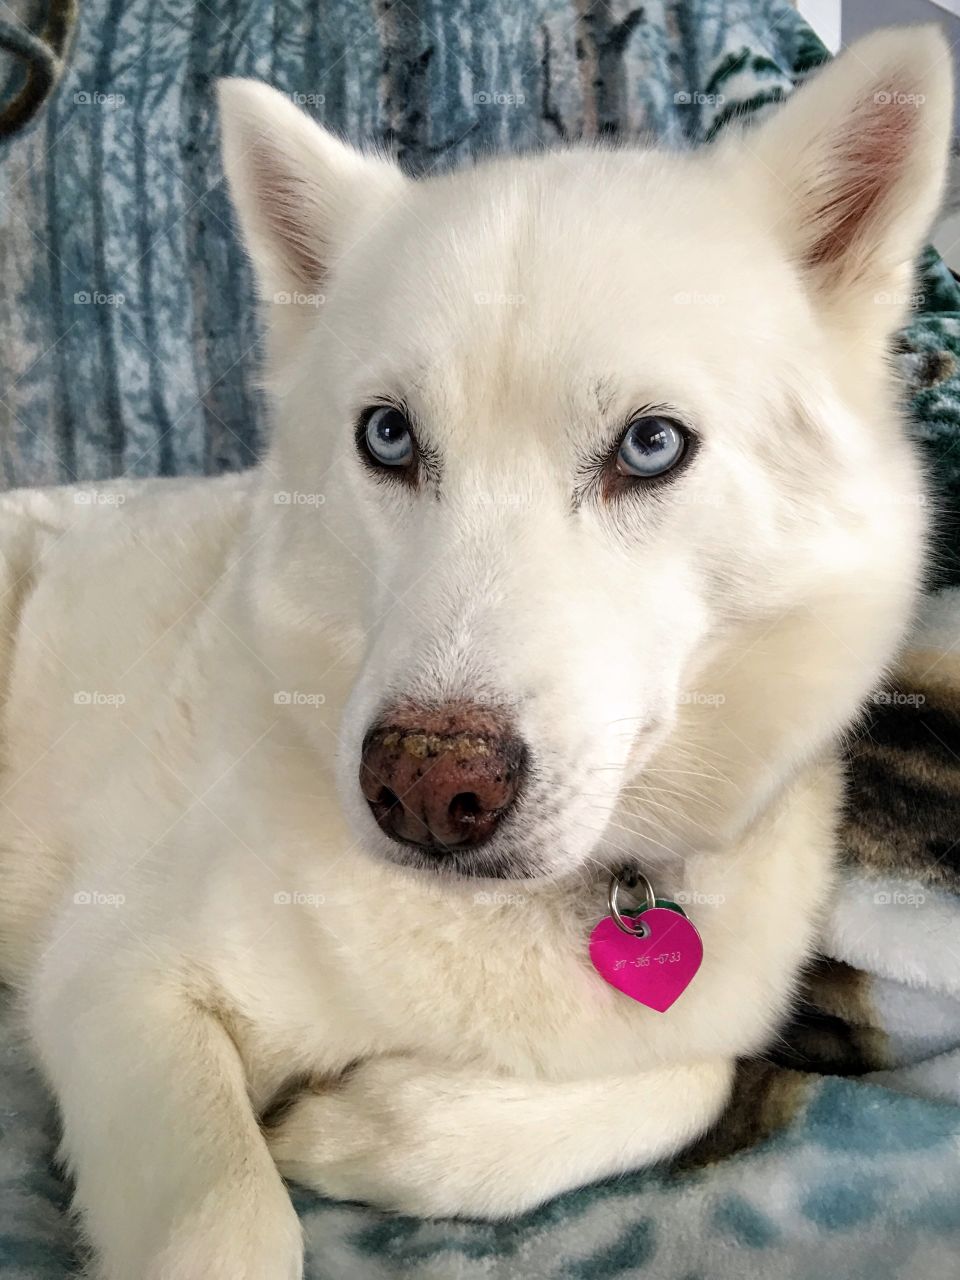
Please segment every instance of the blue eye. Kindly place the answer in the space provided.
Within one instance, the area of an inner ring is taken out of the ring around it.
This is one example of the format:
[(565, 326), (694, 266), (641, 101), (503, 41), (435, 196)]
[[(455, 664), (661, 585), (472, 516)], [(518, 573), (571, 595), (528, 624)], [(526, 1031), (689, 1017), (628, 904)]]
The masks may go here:
[(631, 421), (622, 439), (615, 466), (620, 474), (640, 478), (649, 478), (661, 476), (673, 468), (683, 456), (686, 446), (686, 436), (678, 425), (666, 418), (655, 416), (640, 416)]
[(397, 468), (410, 466), (414, 459), (415, 450), (413, 433), (405, 416), (400, 410), (392, 406), (381, 406), (373, 411), (367, 420), (363, 438), (367, 452), (375, 463), (387, 467)]

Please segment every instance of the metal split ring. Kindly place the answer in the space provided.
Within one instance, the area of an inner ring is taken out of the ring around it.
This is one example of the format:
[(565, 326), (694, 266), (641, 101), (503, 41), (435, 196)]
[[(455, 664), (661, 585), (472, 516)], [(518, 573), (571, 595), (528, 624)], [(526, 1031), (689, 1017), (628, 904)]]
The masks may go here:
[(632, 893), (639, 885), (647, 901), (641, 909), (641, 913), (651, 909), (656, 905), (655, 893), (649, 880), (641, 873), (632, 868), (630, 875), (631, 884), (623, 872), (612, 874), (608, 888), (608, 905), (611, 917), (616, 925), (622, 932), (635, 937), (646, 937), (650, 929), (641, 922), (637, 927), (629, 924), (619, 909), (618, 900), (620, 889), (625, 888)]

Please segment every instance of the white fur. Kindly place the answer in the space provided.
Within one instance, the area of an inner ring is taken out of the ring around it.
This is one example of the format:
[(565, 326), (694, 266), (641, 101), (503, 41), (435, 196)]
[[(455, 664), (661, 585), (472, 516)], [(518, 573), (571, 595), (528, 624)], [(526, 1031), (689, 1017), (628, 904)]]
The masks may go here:
[[(723, 1108), (735, 1056), (764, 1049), (783, 1015), (829, 888), (839, 783), (832, 745), (897, 647), (918, 581), (923, 527), (920, 481), (885, 365), (885, 345), (907, 310), (911, 261), (939, 201), (950, 115), (949, 58), (939, 35), (920, 29), (871, 36), (759, 128), (694, 155), (585, 148), (494, 162), (420, 183), (333, 140), (266, 87), (227, 81), (222, 94), (227, 170), (269, 315), (274, 434), (265, 464), (240, 478), (181, 483), (15, 494), (2, 502), (4, 749), (0, 889), (3, 971), (20, 986), (38, 1056), (59, 1099), (79, 1206), (104, 1280), (285, 1280), (302, 1275), (300, 1231), (277, 1168), (323, 1191), (420, 1213), (512, 1215), (567, 1187), (664, 1157), (703, 1131)], [(536, 763), (520, 814), (490, 845), (500, 868), (529, 858), (539, 873), (521, 881), (457, 880), (398, 868), (357, 787), (360, 740), (378, 710), (396, 696), (506, 701)], [(672, 1011), (657, 1015), (607, 987), (588, 966), (587, 935), (604, 911), (605, 876), (626, 855), (640, 859), (662, 894), (685, 895), (706, 947), (702, 971)], [(583, 456), (612, 444), (629, 414), (649, 404), (673, 405), (702, 435), (701, 451), (670, 487), (608, 505), (583, 485)], [(353, 420), (368, 401), (402, 394), (442, 460), (440, 490), (417, 492), (376, 482), (356, 456)], [(298, 1076), (311, 1081), (265, 1138), (255, 1117)], [(877, 98), (886, 92), (923, 98), (907, 110)]]

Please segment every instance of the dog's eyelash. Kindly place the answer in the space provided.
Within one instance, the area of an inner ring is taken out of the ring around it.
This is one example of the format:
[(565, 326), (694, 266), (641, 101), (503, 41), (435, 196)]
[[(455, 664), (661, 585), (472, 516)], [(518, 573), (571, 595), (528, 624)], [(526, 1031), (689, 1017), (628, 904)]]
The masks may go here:
[[(423, 479), (430, 479), (435, 487), (439, 485), (441, 470), (439, 452), (433, 445), (423, 443), (419, 423), (407, 404), (399, 397), (381, 396), (372, 398), (355, 412), (354, 443), (361, 460), (374, 479), (381, 483), (393, 486), (401, 484), (414, 489), (419, 488)], [(404, 417), (409, 428), (415, 452), (414, 462), (407, 468), (398, 468), (394, 471), (379, 465), (370, 455), (365, 443), (366, 430), (372, 416), (379, 410), (385, 408), (394, 409)]]
[(611, 456), (615, 457), (623, 437), (631, 422), (640, 417), (662, 416), (678, 422), (682, 422), (680, 415), (668, 406), (660, 404), (640, 405), (631, 410), (619, 420), (618, 425), (611, 431), (604, 429), (604, 439), (594, 445), (584, 459), (581, 470), (587, 473), (597, 467), (602, 467)]
[[(578, 510), (587, 498), (594, 495), (607, 502), (629, 497), (631, 493), (641, 491), (651, 497), (673, 481), (692, 458), (699, 447), (700, 437), (684, 416), (673, 405), (659, 403), (638, 406), (629, 412), (622, 420), (616, 432), (603, 443), (599, 444), (583, 460), (579, 469), (580, 479), (574, 490), (573, 509)], [(635, 420), (647, 417), (661, 417), (677, 425), (685, 437), (685, 452), (677, 466), (663, 475), (640, 478), (625, 477), (606, 494), (602, 492), (604, 482), (614, 466), (625, 434)]]

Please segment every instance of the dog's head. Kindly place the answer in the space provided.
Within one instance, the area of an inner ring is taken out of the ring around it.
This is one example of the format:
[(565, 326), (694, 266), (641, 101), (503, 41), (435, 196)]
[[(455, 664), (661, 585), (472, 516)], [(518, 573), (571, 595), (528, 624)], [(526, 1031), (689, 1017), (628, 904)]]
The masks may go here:
[(253, 593), (265, 635), (291, 684), (325, 694), (288, 700), (320, 749), (335, 745), (343, 802), (368, 847), (394, 860), (479, 875), (561, 874), (594, 860), (723, 846), (797, 767), (848, 721), (896, 646), (917, 580), (923, 519), (917, 469), (903, 436), (885, 352), (911, 305), (912, 260), (933, 218), (943, 182), (950, 114), (949, 56), (939, 35), (924, 27), (878, 35), (858, 44), (767, 120), (697, 153), (582, 148), (488, 161), (465, 171), (411, 181), (387, 160), (350, 150), (265, 86), (230, 80), (221, 86), (227, 173), (270, 320), (267, 374), (276, 416), (265, 468)]

